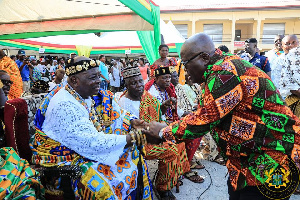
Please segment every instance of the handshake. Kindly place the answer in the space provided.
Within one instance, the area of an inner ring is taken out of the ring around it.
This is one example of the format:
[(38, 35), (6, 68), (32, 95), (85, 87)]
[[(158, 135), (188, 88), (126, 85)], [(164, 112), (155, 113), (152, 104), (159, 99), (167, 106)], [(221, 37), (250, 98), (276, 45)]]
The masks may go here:
[[(164, 123), (154, 122), (146, 123), (145, 121), (137, 119), (131, 121), (131, 125), (134, 129), (138, 129), (141, 130), (142, 134), (145, 134), (147, 142), (147, 143), (154, 144), (159, 144), (161, 143), (163, 139), (159, 136), (159, 133), (161, 129), (167, 126), (168, 125)], [(128, 146), (129, 145), (128, 143), (128, 139), (127, 142)]]

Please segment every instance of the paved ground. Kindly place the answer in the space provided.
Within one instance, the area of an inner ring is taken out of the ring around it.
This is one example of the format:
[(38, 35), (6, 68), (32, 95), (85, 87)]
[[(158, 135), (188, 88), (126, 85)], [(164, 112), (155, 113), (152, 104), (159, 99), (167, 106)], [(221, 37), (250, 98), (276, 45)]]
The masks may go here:
[[(205, 165), (206, 169), (198, 170), (198, 174), (204, 177), (205, 179), (204, 183), (198, 184), (192, 182), (186, 179), (183, 180), (183, 184), (180, 188), (180, 193), (176, 193), (174, 188), (172, 192), (178, 200), (224, 200), (228, 199), (227, 186), (226, 181), (228, 177), (226, 175), (227, 171), (226, 167), (218, 164), (217, 163), (204, 160), (201, 160), (201, 163)], [(155, 170), (157, 169), (157, 161), (147, 161), (149, 167), (149, 171), (151, 175), (151, 178), (153, 178)], [(300, 195), (292, 195), (290, 200), (300, 200)], [(209, 186), (211, 182), (211, 186)]]

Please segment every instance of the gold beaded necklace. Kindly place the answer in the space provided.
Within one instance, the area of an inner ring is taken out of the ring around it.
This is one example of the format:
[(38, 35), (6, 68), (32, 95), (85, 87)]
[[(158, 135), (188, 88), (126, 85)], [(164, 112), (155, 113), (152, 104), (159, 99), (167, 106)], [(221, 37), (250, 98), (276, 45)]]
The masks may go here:
[(71, 86), (67, 85), (66, 84), (65, 88), (78, 102), (86, 108), (89, 113), (89, 117), (91, 121), (92, 121), (94, 126), (97, 130), (99, 132), (103, 130), (100, 122), (103, 120), (99, 119), (100, 118), (102, 117), (98, 115), (97, 116), (94, 106), (95, 103), (93, 99), (92, 102), (91, 111), (89, 111), (89, 109), (87, 105), (84, 101), (84, 100)]

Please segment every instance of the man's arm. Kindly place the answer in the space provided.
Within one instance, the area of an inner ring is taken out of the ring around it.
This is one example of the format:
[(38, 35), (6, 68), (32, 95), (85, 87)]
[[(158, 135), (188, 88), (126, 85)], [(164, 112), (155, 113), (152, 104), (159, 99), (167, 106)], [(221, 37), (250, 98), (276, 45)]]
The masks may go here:
[(265, 57), (265, 61), (263, 69), (267, 75), (271, 78), (271, 69), (269, 61), (267, 57)]
[[(166, 139), (171, 140), (175, 138), (182, 139), (191, 139), (199, 137), (207, 133), (214, 127), (219, 124), (222, 119), (236, 107), (243, 98), (243, 94), (241, 85), (239, 77), (236, 76), (229, 72), (225, 71), (221, 71), (217, 74), (213, 74), (209, 77), (207, 82), (205, 86), (205, 90), (203, 102), (203, 106), (199, 107), (197, 111), (190, 114), (178, 121), (173, 123), (169, 126), (163, 129), (163, 134)], [(231, 79), (223, 84), (218, 77), (221, 75), (233, 76)]]
[(102, 74), (100, 75), (108, 84), (109, 82), (109, 80), (105, 78), (106, 77)]
[(20, 73), (23, 69), (25, 65), (26, 67), (27, 61), (24, 60), (22, 64), (23, 65), (19, 65), (18, 63), (18, 65)]

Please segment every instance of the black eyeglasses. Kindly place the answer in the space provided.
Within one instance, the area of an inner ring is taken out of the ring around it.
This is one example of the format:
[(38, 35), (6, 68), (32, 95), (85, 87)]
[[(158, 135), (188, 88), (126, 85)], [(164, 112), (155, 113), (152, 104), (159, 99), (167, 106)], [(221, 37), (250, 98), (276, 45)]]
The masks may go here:
[(188, 60), (185, 61), (181, 61), (181, 65), (182, 65), (186, 66), (187, 64), (188, 63), (197, 57), (200, 56), (203, 58), (207, 58), (211, 55), (210, 54), (205, 52), (201, 52), (197, 54)]
[(1, 80), (1, 82), (5, 85), (12, 85), (14, 83), (10, 80)]
[(275, 45), (277, 43), (281, 43), (282, 41), (282, 39), (278, 39), (274, 41)]

